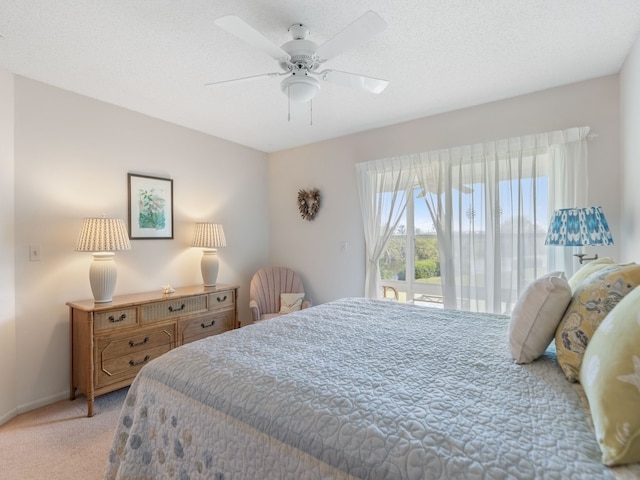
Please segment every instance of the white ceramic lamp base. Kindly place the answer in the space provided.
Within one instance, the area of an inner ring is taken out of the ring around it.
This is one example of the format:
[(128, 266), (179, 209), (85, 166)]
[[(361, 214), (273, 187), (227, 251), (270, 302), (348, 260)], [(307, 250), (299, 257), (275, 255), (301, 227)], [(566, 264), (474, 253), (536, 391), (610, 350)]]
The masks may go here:
[(201, 261), (201, 269), (204, 285), (206, 287), (211, 286), (215, 286), (216, 284), (219, 267), (219, 262), (217, 253), (217, 249), (203, 249), (203, 255)]
[(93, 254), (94, 259), (90, 267), (90, 283), (95, 303), (107, 303), (112, 301), (113, 293), (115, 288), (117, 276), (117, 268), (114, 259), (114, 253), (110, 252), (97, 252)]

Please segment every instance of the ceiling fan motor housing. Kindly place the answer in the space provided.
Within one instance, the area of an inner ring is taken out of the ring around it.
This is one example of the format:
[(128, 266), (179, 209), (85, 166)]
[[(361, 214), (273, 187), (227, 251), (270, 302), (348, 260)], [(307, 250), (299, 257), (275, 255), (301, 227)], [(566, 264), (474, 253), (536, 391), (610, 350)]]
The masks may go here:
[(318, 47), (318, 45), (311, 41), (302, 39), (292, 40), (283, 44), (281, 48), (291, 57), (289, 61), (280, 62), (280, 66), (286, 71), (291, 70), (295, 67), (298, 69), (305, 69), (309, 71), (312, 71), (318, 68), (319, 64), (314, 55)]

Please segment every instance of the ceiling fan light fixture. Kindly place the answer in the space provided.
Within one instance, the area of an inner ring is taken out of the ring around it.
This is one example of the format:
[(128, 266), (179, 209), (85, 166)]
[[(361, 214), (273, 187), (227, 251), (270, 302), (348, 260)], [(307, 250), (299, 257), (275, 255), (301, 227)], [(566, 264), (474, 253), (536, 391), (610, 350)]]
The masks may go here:
[(281, 89), (286, 96), (287, 94), (292, 102), (301, 103), (307, 102), (314, 98), (320, 88), (319, 82), (314, 78), (307, 75), (291, 75), (283, 80), (281, 83)]

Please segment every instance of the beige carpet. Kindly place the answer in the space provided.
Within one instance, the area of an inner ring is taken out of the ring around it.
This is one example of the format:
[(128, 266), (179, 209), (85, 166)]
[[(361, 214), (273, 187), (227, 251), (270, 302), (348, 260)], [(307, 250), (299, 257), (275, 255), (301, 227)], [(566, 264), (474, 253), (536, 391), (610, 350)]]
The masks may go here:
[(102, 478), (120, 409), (127, 391), (127, 387), (96, 398), (94, 406), (94, 417), (86, 418), (87, 408), (85, 396), (80, 395), (73, 401), (65, 400), (20, 415), (0, 427), (0, 480), (89, 480)]

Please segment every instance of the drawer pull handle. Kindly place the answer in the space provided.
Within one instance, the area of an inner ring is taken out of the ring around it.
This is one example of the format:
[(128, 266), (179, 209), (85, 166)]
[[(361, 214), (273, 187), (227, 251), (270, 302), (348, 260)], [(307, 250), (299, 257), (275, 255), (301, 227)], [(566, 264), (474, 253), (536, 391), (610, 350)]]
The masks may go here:
[(215, 324), (215, 320), (212, 320), (209, 324), (201, 323), (201, 326), (203, 329), (211, 327)]
[(174, 308), (173, 306), (169, 306), (168, 309), (171, 312), (176, 312), (181, 311), (185, 309), (185, 305), (184, 303), (178, 308)]
[(139, 342), (129, 341), (129, 344), (131, 348), (141, 346), (147, 343), (148, 343), (149, 339), (148, 335), (147, 337), (145, 337), (143, 341)]
[(130, 366), (134, 367), (137, 366), (141, 365), (149, 361), (150, 360), (150, 356), (148, 355), (146, 355), (142, 361), (136, 362), (134, 360), (130, 360), (129, 362)]
[(223, 302), (227, 299), (227, 295), (222, 296), (224, 297), (217, 297), (217, 301), (219, 302)]
[(119, 322), (125, 320), (127, 315), (123, 313), (119, 316), (121, 317), (115, 318), (113, 315), (108, 317), (109, 321), (113, 323)]

